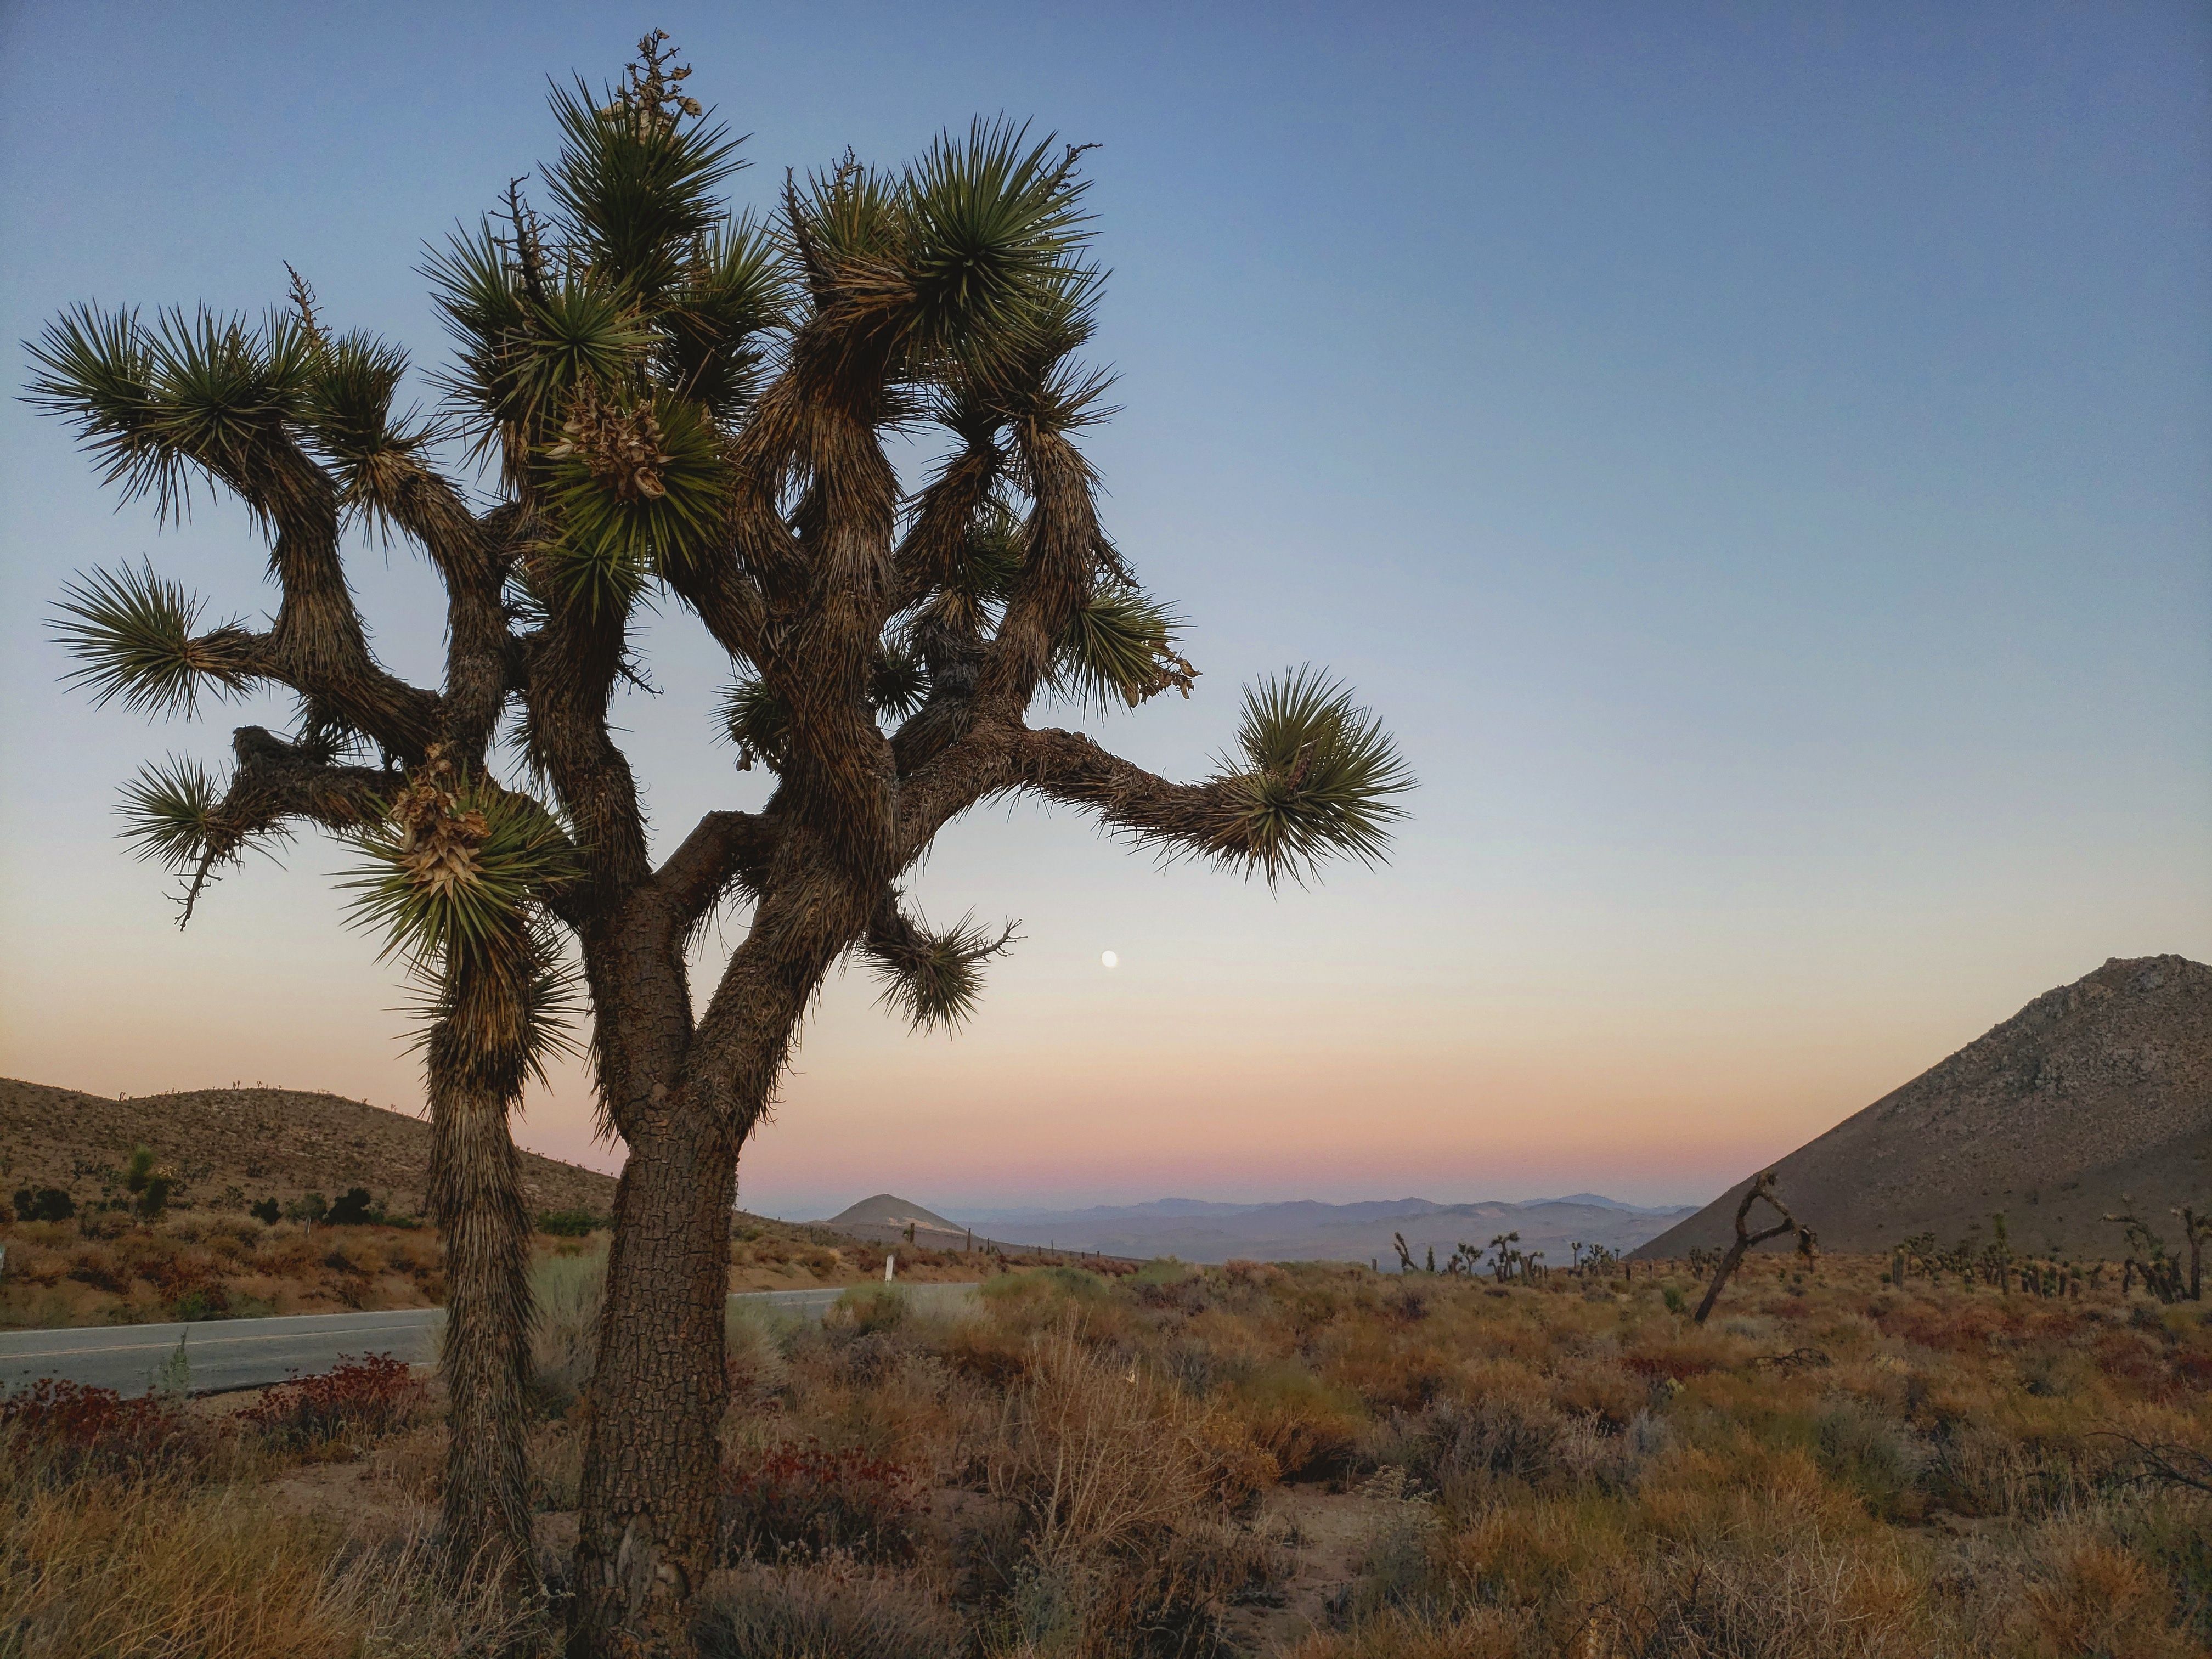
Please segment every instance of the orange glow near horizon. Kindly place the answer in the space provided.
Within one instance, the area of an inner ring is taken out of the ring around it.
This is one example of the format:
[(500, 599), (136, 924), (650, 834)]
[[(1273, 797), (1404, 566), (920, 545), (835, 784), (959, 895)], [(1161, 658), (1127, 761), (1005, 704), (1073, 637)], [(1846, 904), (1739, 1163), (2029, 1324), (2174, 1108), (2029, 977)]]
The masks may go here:
[[(910, 1037), (874, 1008), (863, 975), (834, 980), (800, 1045), (774, 1118), (757, 1133), (741, 1165), (741, 1202), (774, 1213), (824, 1212), (877, 1189), (947, 1206), (1130, 1201), (1172, 1195), (1240, 1200), (1419, 1196), (1446, 1201), (1595, 1189), (1636, 1202), (1698, 1201), (1904, 1082), (2026, 1000), (2011, 992), (1975, 1012), (1936, 1009), (1911, 994), (1887, 1010), (1821, 1000), (1745, 1017), (1743, 984), (1715, 988), (1712, 1000), (1589, 1009), (1541, 997), (1449, 1007), (1430, 995), (1343, 1001), (1338, 987), (1246, 995), (1146, 971), (1140, 956), (1101, 988), (1069, 971), (1013, 972), (972, 1029), (955, 1038)], [(275, 1021), (243, 1020), (235, 959), (91, 1012), (81, 998), (9, 1019), (4, 1066), (12, 1075), (113, 1095), (252, 1082), (329, 1091), (419, 1114), (419, 1078), (404, 1045), (389, 993), (369, 1000), (381, 973), (358, 958), (318, 975), (278, 954), (246, 975), (289, 1007)], [(525, 1146), (593, 1167), (617, 1170), (621, 1148), (596, 1140), (585, 1076), (571, 1064), (530, 1097), (515, 1133)]]

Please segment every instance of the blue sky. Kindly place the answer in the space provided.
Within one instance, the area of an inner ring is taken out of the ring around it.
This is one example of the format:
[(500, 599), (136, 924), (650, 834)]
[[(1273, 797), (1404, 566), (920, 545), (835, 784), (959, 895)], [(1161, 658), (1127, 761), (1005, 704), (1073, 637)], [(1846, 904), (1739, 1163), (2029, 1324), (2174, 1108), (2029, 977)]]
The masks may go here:
[[(833, 983), (744, 1176), (747, 1201), (793, 1213), (889, 1187), (928, 1204), (1423, 1194), (1443, 1200), (1593, 1187), (1632, 1199), (1698, 1199), (1893, 1086), (2047, 988), (2117, 955), (2212, 950), (2212, 15), (2198, 6), (1499, 7), (882, 6), (60, 7), (0, 8), (0, 307), (11, 343), (76, 299), (259, 309), (299, 265), (338, 323), (380, 329), (434, 366), (443, 344), (416, 270), (422, 249), (551, 149), (546, 77), (613, 76), (645, 26), (665, 27), (697, 66), (692, 87), (750, 139), (740, 202), (843, 151), (895, 162), (975, 113), (1009, 114), (1085, 143), (1109, 285), (1098, 343), (1125, 412), (1092, 443), (1117, 540), (1190, 621), (1198, 696), (1103, 722), (1102, 736), (1152, 767), (1192, 775), (1231, 732), (1237, 685), (1292, 662), (1327, 663), (1387, 716), (1424, 781), (1393, 866), (1283, 895), (1128, 856), (1073, 819), (1000, 809), (948, 836), (921, 884), (932, 911), (1019, 916), (1024, 939), (969, 1033), (918, 1043), (875, 1014), (864, 975)], [(235, 510), (204, 507), (179, 532), (103, 495), (62, 428), (14, 403), (0, 410), (0, 1071), (112, 1092), (263, 1079), (409, 1106), (420, 1097), (388, 973), (338, 921), (327, 845), (234, 877), (180, 936), (153, 872), (109, 840), (114, 787), (150, 754), (219, 754), (234, 714), (167, 732), (64, 693), (42, 616), (70, 571), (147, 554), (228, 612), (263, 606), (262, 550)], [(664, 695), (623, 704), (661, 836), (757, 791), (707, 738), (718, 664), (676, 619), (653, 636)], [(431, 587), (407, 550), (362, 550), (359, 587), (389, 660), (426, 674), (438, 650)], [(594, 1162), (583, 1080), (566, 1073), (529, 1110), (525, 1141)]]

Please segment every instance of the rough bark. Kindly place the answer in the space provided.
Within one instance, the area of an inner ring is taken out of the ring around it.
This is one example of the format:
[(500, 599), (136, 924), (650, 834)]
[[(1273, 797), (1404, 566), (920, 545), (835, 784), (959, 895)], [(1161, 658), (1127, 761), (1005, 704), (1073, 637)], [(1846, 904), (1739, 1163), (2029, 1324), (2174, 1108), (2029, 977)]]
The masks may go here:
[(429, 1085), (433, 1138), (430, 1188), (433, 1216), (443, 1231), (447, 1279), (447, 1321), (438, 1362), (448, 1397), (449, 1436), (442, 1507), (442, 1529), (451, 1565), (457, 1571), (490, 1567), (525, 1584), (536, 1582), (531, 1528), (529, 1464), (525, 1428), (531, 1370), (530, 1221), (521, 1200), (518, 1155), (507, 1127), (511, 1102), (499, 1091), (472, 1083), (461, 1050), (467, 1038), (443, 1024), (432, 1038)]
[(617, 1193), (597, 1364), (591, 1391), (576, 1572), (577, 1602), (571, 1653), (680, 1651), (689, 1600), (713, 1565), (717, 1528), (713, 1482), (727, 1394), (724, 1338), (729, 1219), (735, 1193), (737, 1148), (729, 1139), (676, 1129), (685, 1103), (671, 1097), (659, 1125), (635, 1131)]

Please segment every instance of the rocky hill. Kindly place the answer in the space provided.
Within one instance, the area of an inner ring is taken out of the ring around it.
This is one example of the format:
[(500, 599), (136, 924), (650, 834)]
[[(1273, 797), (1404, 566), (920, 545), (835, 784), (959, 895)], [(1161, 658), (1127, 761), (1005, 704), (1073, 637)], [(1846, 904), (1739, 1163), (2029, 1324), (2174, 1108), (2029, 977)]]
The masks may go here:
[[(1877, 1251), (1924, 1231), (1948, 1247), (1977, 1224), (1986, 1238), (1993, 1213), (2002, 1213), (2016, 1249), (2109, 1257), (2118, 1252), (2120, 1232), (2100, 1218), (2130, 1198), (2178, 1242), (2171, 1206), (2212, 1205), (2212, 968), (2175, 956), (2112, 961), (2075, 983), (2048, 992), (1983, 1036), (1778, 1163), (1779, 1191), (1828, 1250)], [(1745, 1181), (1638, 1252), (1659, 1258), (1727, 1242)]]
[[(395, 1214), (419, 1212), (427, 1176), (431, 1129), (426, 1121), (327, 1093), (263, 1088), (217, 1089), (117, 1099), (19, 1080), (0, 1079), (0, 1193), (46, 1184), (69, 1190), (82, 1203), (97, 1200), (135, 1146), (143, 1143), (184, 1180), (173, 1201), (181, 1206), (216, 1206), (273, 1197), (285, 1202), (313, 1189), (331, 1198), (352, 1186), (364, 1187)], [(526, 1201), (533, 1212), (585, 1208), (603, 1214), (611, 1209), (616, 1182), (606, 1175), (526, 1152), (521, 1158)]]

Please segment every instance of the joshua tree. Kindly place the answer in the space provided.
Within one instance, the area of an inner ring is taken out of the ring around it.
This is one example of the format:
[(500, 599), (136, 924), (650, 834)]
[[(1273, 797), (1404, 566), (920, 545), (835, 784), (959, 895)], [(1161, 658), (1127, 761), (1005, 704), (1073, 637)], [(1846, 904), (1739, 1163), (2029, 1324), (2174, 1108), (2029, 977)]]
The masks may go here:
[(2191, 1266), (2185, 1279), (2181, 1259), (2168, 1253), (2162, 1238), (2142, 1218), (2130, 1211), (2102, 1218), (2125, 1229), (2129, 1253), (2124, 1261), (2123, 1295), (2126, 1294), (2135, 1277), (2140, 1274), (2148, 1290), (2163, 1303), (2172, 1304), (2186, 1297), (2195, 1300), (2201, 1292), (2201, 1265), (2203, 1241), (2212, 1228), (2190, 1209), (2173, 1212), (2184, 1220)]
[(131, 1196), (133, 1212), (143, 1220), (158, 1220), (165, 1210), (175, 1184), (174, 1176), (157, 1164), (155, 1153), (143, 1144), (134, 1148), (124, 1168), (124, 1187)]
[[(1775, 1192), (1776, 1171), (1760, 1173), (1743, 1195), (1734, 1218), (1735, 1237), (1719, 1262), (1708, 1289), (1693, 1317), (1693, 1323), (1704, 1324), (1725, 1285), (1753, 1247), (1787, 1234), (1796, 1234), (1799, 1253), (1809, 1261), (1815, 1250), (1813, 1233), (1797, 1223)], [(1753, 1204), (1764, 1201), (1781, 1218), (1772, 1224), (1753, 1233), (1748, 1226), (1748, 1218)]]
[[(1379, 724), (1324, 675), (1302, 669), (1247, 693), (1232, 757), (1206, 782), (1175, 784), (1028, 715), (1041, 697), (1128, 708), (1193, 682), (1173, 612), (1146, 595), (1101, 525), (1080, 432), (1104, 417), (1107, 377), (1078, 363), (1103, 276), (1090, 259), (1078, 150), (982, 123), (894, 173), (853, 159), (781, 186), (772, 214), (732, 213), (720, 198), (737, 147), (690, 97), (657, 34), (616, 88), (556, 91), (562, 150), (544, 178), (544, 217), (511, 185), (496, 215), (430, 254), (425, 270), (458, 346), (441, 422), (394, 413), (403, 354), (374, 338), (326, 335), (306, 291), (265, 323), (77, 310), (48, 328), (34, 398), (74, 419), (116, 482), (175, 506), (196, 477), (233, 490), (270, 531), (283, 603), (272, 627), (198, 629), (197, 604), (148, 571), (90, 577), (75, 591), (67, 636), (96, 690), (151, 708), (189, 708), (198, 690), (288, 686), (301, 701), (295, 732), (241, 731), (227, 781), (186, 762), (156, 769), (130, 795), (139, 844), (201, 883), (247, 848), (303, 821), (354, 836), (366, 851), (364, 902), (431, 980), (428, 1064), (441, 1149), (439, 1218), (483, 1253), (472, 1316), (457, 1273), (454, 1329), (492, 1332), (497, 1367), (520, 1364), (521, 1218), (505, 1114), (544, 1042), (559, 994), (557, 928), (580, 957), (601, 1112), (625, 1144), (590, 1417), (576, 1563), (580, 1650), (669, 1639), (712, 1555), (728, 1231), (738, 1152), (769, 1105), (805, 1012), (833, 964), (857, 953), (881, 975), (886, 1004), (916, 1029), (957, 1024), (1012, 931), (926, 924), (900, 887), (947, 823), (982, 802), (1024, 792), (1091, 813), (1128, 840), (1266, 879), (1305, 880), (1327, 857), (1379, 860), (1408, 775)], [(738, 761), (773, 775), (763, 806), (711, 811), (655, 860), (639, 790), (610, 722), (611, 694), (641, 674), (631, 630), (648, 603), (682, 609), (728, 657), (732, 681), (715, 718)], [(449, 643), (442, 690), (404, 684), (371, 656), (339, 556), (349, 516), (419, 544), (446, 585)], [(748, 916), (702, 1012), (694, 1013), (689, 963), (708, 921), (735, 908)], [(885, 434), (931, 428), (949, 451), (909, 494), (885, 453)], [(437, 465), (453, 434), (487, 467), (496, 497), (479, 511)]]
[(2192, 1301), (2203, 1299), (2203, 1258), (2206, 1241), (2212, 1238), (2212, 1212), (2198, 1214), (2193, 1206), (2183, 1206), (2170, 1212), (2183, 1223), (2184, 1241), (2188, 1251), (2188, 1297)]
[[(1401, 1232), (1394, 1232), (1394, 1244), (1400, 1264), (1401, 1273), (1409, 1273), (1419, 1270), (1411, 1255), (1409, 1249)], [(1431, 1251), (1431, 1267), (1433, 1264), (1433, 1255)]]

